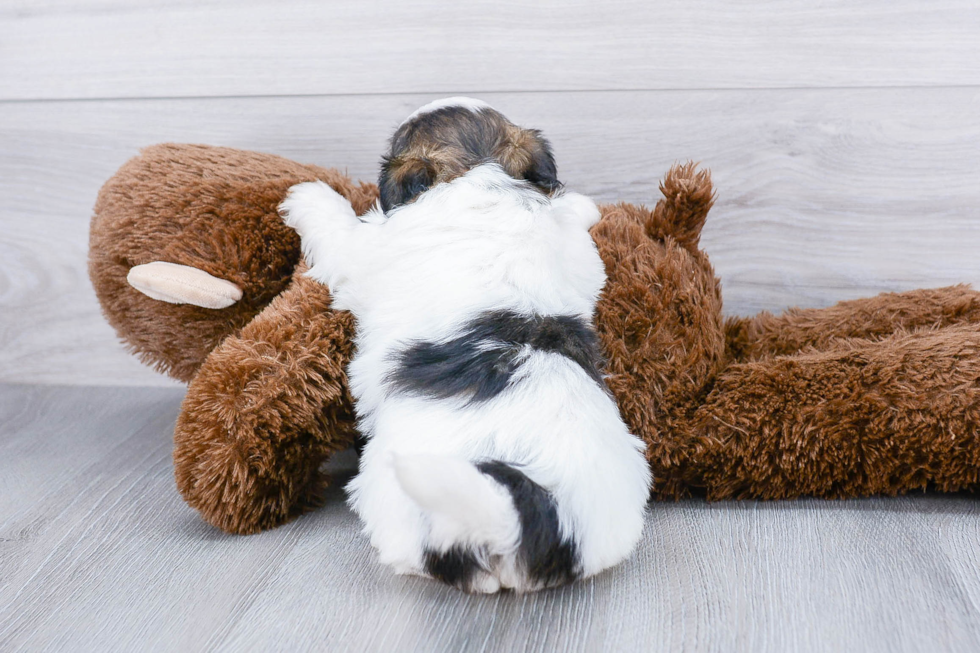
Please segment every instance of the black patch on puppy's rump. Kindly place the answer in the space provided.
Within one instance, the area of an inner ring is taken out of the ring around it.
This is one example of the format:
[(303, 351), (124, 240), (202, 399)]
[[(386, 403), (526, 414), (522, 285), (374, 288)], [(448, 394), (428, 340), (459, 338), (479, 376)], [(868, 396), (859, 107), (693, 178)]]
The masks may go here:
[(510, 385), (523, 360), (525, 348), (560, 354), (575, 362), (595, 381), (602, 386), (602, 359), (596, 334), (584, 320), (575, 316), (528, 316), (509, 311), (486, 312), (468, 323), (457, 337), (442, 342), (418, 341), (396, 355), (396, 366), (387, 379), (393, 390), (413, 395), (442, 399), (467, 396), (470, 402), (482, 402), (496, 397)]
[(572, 541), (562, 541), (555, 499), (547, 490), (530, 479), (518, 469), (501, 461), (490, 461), (476, 465), (478, 470), (507, 488), (511, 495), (520, 520), (521, 533), (518, 555), (528, 577), (546, 587), (562, 584), (575, 580), (578, 576), (576, 547)]

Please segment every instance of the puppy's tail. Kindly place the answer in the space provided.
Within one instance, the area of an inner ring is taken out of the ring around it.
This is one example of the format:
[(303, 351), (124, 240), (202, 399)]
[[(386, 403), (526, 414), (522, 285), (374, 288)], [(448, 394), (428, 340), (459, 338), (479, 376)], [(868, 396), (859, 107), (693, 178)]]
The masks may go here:
[(495, 591), (502, 586), (527, 591), (569, 582), (579, 576), (574, 542), (562, 540), (555, 500), (547, 490), (530, 479), (516, 466), (497, 461), (489, 461), (476, 464), (444, 456), (416, 455), (397, 455), (393, 461), (396, 476), (403, 489), (429, 516), (431, 528), (425, 562), (427, 571), (435, 578), (468, 591)]

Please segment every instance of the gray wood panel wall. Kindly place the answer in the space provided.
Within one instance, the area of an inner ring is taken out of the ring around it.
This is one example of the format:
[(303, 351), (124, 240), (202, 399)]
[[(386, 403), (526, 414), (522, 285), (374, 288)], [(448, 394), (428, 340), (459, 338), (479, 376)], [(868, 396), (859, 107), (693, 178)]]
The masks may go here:
[(746, 314), (796, 305), (817, 306), (886, 290), (980, 281), (980, 11), (976, 0), (822, 2), (689, 0), (558, 3), (369, 1), (308, 3), (267, 0), (8, 0), (0, 6), (0, 381), (84, 384), (167, 385), (167, 380), (142, 367), (127, 354), (101, 316), (85, 272), (88, 220), (99, 185), (141, 147), (162, 141), (200, 142), (260, 150), (347, 170), (355, 177), (372, 179), (384, 140), (404, 115), (431, 98), (464, 93), (488, 100), (519, 123), (542, 128), (553, 141), (566, 185), (601, 200), (656, 201), (658, 179), (674, 160), (695, 159), (713, 170), (720, 197), (702, 239), (722, 279), (728, 313)]

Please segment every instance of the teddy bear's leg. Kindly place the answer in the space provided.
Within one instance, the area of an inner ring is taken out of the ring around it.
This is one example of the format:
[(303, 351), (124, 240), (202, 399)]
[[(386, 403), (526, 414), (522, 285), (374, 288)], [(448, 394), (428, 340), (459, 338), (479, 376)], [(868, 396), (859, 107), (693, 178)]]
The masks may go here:
[(791, 354), (808, 347), (823, 349), (839, 338), (882, 338), (896, 332), (935, 328), (962, 323), (980, 323), (980, 294), (965, 284), (937, 289), (925, 289), (899, 293), (883, 293), (874, 297), (841, 302), (831, 307), (820, 309), (790, 309), (778, 316), (765, 312), (751, 318), (731, 318), (725, 323), (729, 354), (733, 360), (756, 360), (770, 356)]
[(687, 474), (706, 489), (709, 499), (748, 498), (780, 499), (809, 495), (829, 498), (900, 493), (929, 486), (944, 492), (975, 488), (980, 482), (980, 324), (961, 324), (938, 329), (898, 333), (880, 340), (858, 339), (837, 342), (828, 351), (810, 352), (733, 365), (723, 372), (686, 429), (693, 436)]
[(229, 336), (211, 353), (190, 385), (175, 430), (174, 462), (177, 485), (184, 498), (206, 521), (230, 533), (252, 533), (282, 524), (318, 503), (326, 480), (318, 468), (331, 453), (351, 446), (354, 435), (354, 412), (346, 384), (345, 367), (351, 355), (354, 323), (350, 313), (331, 310), (331, 296), (324, 286), (303, 275), (305, 265), (298, 266), (291, 285), (237, 335)]

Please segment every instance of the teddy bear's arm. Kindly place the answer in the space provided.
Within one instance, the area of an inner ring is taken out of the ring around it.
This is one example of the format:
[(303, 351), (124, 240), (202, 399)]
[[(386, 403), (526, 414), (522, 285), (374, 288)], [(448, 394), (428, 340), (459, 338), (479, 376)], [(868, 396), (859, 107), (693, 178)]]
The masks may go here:
[(246, 534), (278, 526), (319, 503), (327, 479), (318, 467), (332, 453), (352, 445), (355, 431), (352, 400), (347, 387), (345, 367), (352, 353), (354, 321), (349, 312), (331, 310), (331, 297), (327, 287), (304, 275), (307, 268), (302, 263), (294, 272), (292, 284), (238, 334), (228, 336), (207, 358), (189, 386), (174, 432), (174, 461), (177, 486), (186, 501), (208, 522), (228, 532)]
[(603, 222), (612, 220), (634, 223), (640, 227), (646, 239), (661, 243), (672, 241), (692, 252), (698, 251), (701, 230), (714, 203), (715, 197), (710, 171), (706, 169), (698, 169), (695, 162), (674, 164), (664, 177), (659, 186), (662, 196), (652, 210), (644, 206), (621, 202), (617, 204), (600, 206)]
[(728, 351), (733, 360), (756, 360), (770, 356), (791, 354), (809, 347), (823, 349), (836, 340), (844, 338), (866, 338), (879, 339), (897, 332), (936, 328), (963, 323), (980, 323), (980, 293), (964, 284), (945, 288), (916, 290), (899, 293), (883, 293), (875, 297), (846, 301), (821, 309), (790, 309), (778, 316), (765, 312), (751, 318), (729, 318), (726, 324), (726, 338)]
[(632, 432), (645, 441), (657, 492), (668, 495), (681, 494), (687, 486), (684, 475), (692, 451), (686, 416), (701, 403), (716, 374), (725, 364), (720, 288), (706, 256), (674, 239), (652, 239), (646, 228), (651, 210), (628, 204), (601, 207), (604, 216), (591, 232), (605, 266), (608, 279), (596, 308), (595, 323), (606, 360), (606, 383), (616, 398), (622, 416)]

